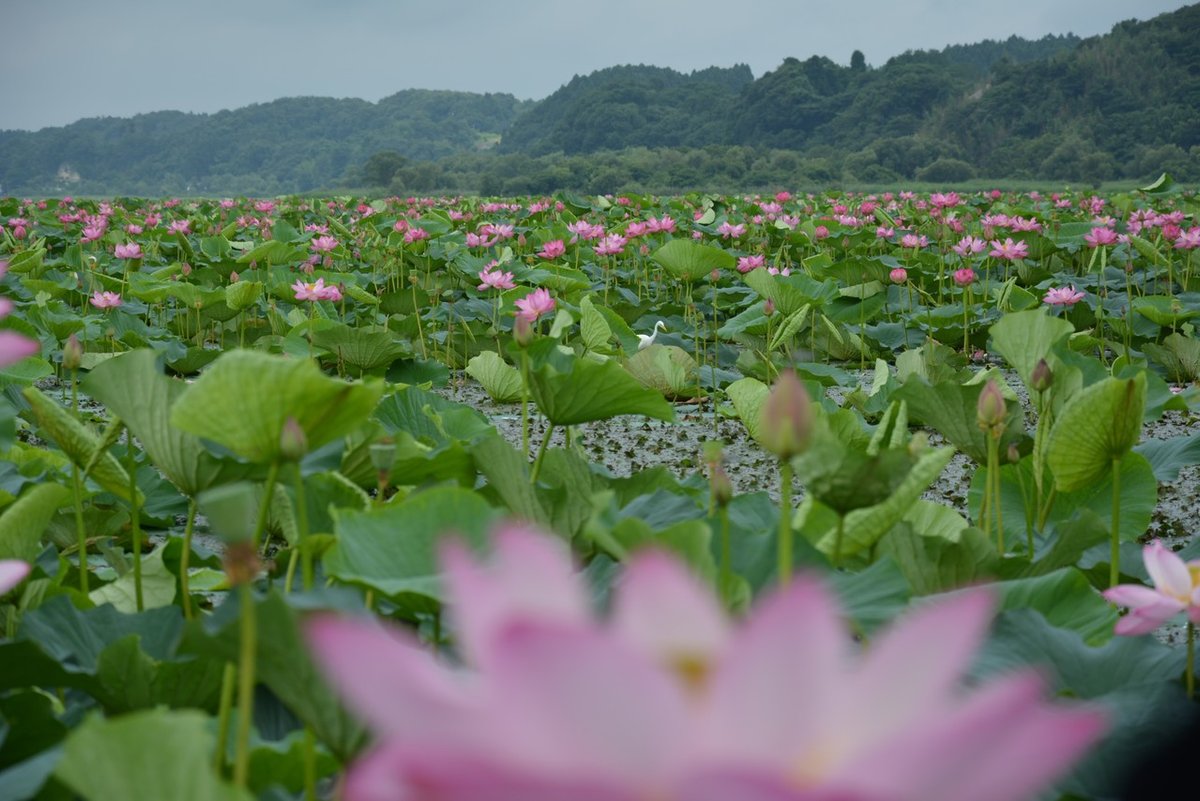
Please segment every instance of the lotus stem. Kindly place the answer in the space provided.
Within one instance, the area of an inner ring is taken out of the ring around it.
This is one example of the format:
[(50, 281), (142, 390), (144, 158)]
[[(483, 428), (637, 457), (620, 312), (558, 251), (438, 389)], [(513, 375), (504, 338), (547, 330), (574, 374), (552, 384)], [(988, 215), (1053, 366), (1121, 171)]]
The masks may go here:
[(1186, 694), (1189, 701), (1195, 700), (1195, 673), (1194, 669), (1195, 635), (1196, 631), (1194, 622), (1189, 621), (1187, 625), (1186, 656), (1185, 682)]
[(1119, 536), (1120, 514), (1120, 457), (1114, 457), (1112, 461), (1113, 471), (1112, 524), (1111, 541), (1110, 588), (1117, 586), (1119, 580), (1120, 564)]
[[(297, 548), (300, 552), (300, 559), (302, 566), (302, 574), (303, 588), (306, 592), (312, 589), (314, 581), (314, 566), (311, 550), (308, 546), (307, 539), (309, 532), (308, 514), (304, 484), (300, 463), (294, 463), (295, 474), (296, 516), (298, 533), (297, 540)], [(286, 586), (290, 589), (291, 583), (290, 576)]]
[(778, 560), (777, 571), (780, 586), (785, 586), (790, 583), (793, 559), (793, 550), (791, 520), (792, 511), (791, 496), (793, 471), (790, 460), (785, 458), (780, 460), (780, 512), (777, 550)]
[(259, 550), (260, 546), (265, 547), (265, 543), (261, 543), (262, 535), (265, 530), (269, 510), (273, 497), (278, 475), (279, 465), (278, 461), (274, 461), (270, 465), (265, 483), (263, 500), (261, 504), (251, 542), (255, 550)]
[(536, 485), (537, 480), (545, 453), (555, 427), (554, 424), (550, 424), (547, 429), (540, 444), (531, 473), (530, 478), (531, 484)]
[(180, 559), (180, 578), (183, 610), (185, 618), (190, 620), (192, 616), (192, 611), (189, 584), (189, 567), (195, 518), (197, 513), (197, 503), (194, 497), (190, 497), (183, 538), (183, 547)]
[(142, 540), (140, 521), (140, 506), (137, 499), (136, 464), (132, 431), (127, 433), (127, 453), (126, 458), (129, 481), (131, 536), (136, 610), (140, 612), (144, 611), (143, 577), (141, 552)]
[(240, 619), (240, 647), (237, 673), (238, 713), (233, 781), (237, 787), (246, 787), (249, 765), (249, 742), (252, 719), (256, 664), (256, 613), (251, 582), (247, 581), (239, 585)]
[(217, 731), (217, 742), (214, 760), (214, 767), (217, 773), (223, 772), (228, 749), (228, 742), (232, 704), (236, 675), (236, 666), (231, 662), (227, 662), (224, 667), (219, 704)]

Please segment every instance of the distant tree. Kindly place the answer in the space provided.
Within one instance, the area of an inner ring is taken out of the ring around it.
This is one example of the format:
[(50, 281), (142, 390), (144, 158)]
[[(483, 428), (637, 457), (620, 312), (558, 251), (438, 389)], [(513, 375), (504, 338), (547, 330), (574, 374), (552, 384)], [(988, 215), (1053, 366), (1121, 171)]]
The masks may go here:
[(975, 172), (971, 165), (964, 161), (958, 159), (944, 158), (939, 158), (916, 172), (917, 180), (933, 183), (953, 183), (967, 181), (975, 177)]
[(850, 61), (850, 66), (851, 70), (858, 72), (864, 71), (866, 67), (865, 57), (862, 51), (856, 49), (853, 52)]
[(373, 154), (362, 167), (361, 172), (363, 184), (367, 186), (380, 187), (389, 186), (396, 174), (407, 166), (409, 160), (396, 151), (389, 150)]

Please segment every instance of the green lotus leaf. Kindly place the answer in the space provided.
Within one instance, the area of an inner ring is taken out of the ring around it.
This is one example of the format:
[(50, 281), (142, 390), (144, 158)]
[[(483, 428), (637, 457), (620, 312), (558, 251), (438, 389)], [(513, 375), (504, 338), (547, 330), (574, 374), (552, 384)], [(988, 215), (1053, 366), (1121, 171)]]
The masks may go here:
[(1030, 377), (1039, 360), (1047, 358), (1055, 344), (1069, 336), (1074, 330), (1074, 326), (1065, 319), (1050, 316), (1044, 308), (1007, 314), (989, 328), (993, 346), (1018, 374), (1028, 388), (1030, 384)]
[(304, 432), (310, 450), (343, 436), (367, 419), (380, 399), (384, 385), (378, 380), (350, 383), (328, 377), (311, 361), (272, 355), (256, 351), (234, 350), (221, 355), (177, 400), (171, 412), (170, 423), (188, 433), (211, 440), (250, 461), (264, 463), (278, 461), (281, 456), (281, 437), (285, 421), (295, 419)]
[(614, 361), (597, 362), (562, 355), (542, 354), (548, 357), (540, 360), (529, 372), (531, 396), (541, 411), (553, 425), (573, 425), (629, 414), (638, 414), (667, 421), (674, 421), (674, 409), (660, 394), (643, 386), (633, 376)]
[(150, 460), (184, 494), (192, 496), (211, 486), (245, 477), (250, 471), (248, 466), (212, 455), (196, 436), (171, 425), (170, 416), (175, 403), (189, 386), (182, 381), (166, 377), (157, 367), (157, 354), (148, 350), (137, 350), (120, 356), (97, 366), (82, 382), (83, 389), (101, 402), (133, 432)]
[(42, 535), (57, 509), (70, 501), (71, 493), (67, 488), (55, 483), (44, 483), (33, 487), (23, 494), (0, 514), (0, 559), (20, 559), (31, 562), (41, 550), (39, 545)]
[(354, 327), (341, 323), (333, 323), (312, 331), (312, 345), (328, 351), (344, 364), (357, 369), (360, 375), (365, 372), (388, 366), (398, 359), (413, 355), (410, 349), (396, 340), (396, 335), (386, 328), (370, 327)]
[(1145, 373), (1139, 373), (1134, 379), (1107, 378), (1076, 393), (1064, 408), (1054, 425), (1047, 447), (1047, 462), (1054, 476), (1056, 486), (1059, 491), (1077, 490), (1099, 482), (1111, 471), (1114, 460), (1119, 460), (1136, 445), (1141, 433), (1146, 391)]
[(685, 239), (672, 239), (653, 253), (651, 258), (675, 277), (686, 282), (694, 282), (716, 270), (728, 269), (736, 265), (736, 258), (730, 253), (722, 249)]
[(668, 398), (687, 398), (697, 395), (697, 364), (692, 356), (679, 347), (655, 344), (638, 352), (625, 362), (625, 367), (642, 385), (655, 390)]
[(238, 311), (251, 307), (262, 297), (264, 289), (262, 282), (254, 281), (242, 281), (228, 285), (225, 289), (225, 303), (231, 309)]
[[(130, 482), (128, 474), (114, 456), (106, 449), (96, 455), (102, 444), (101, 439), (66, 409), (42, 393), (35, 387), (26, 387), (22, 393), (31, 406), (41, 431), (54, 441), (80, 469), (92, 465), (89, 476), (107, 491), (125, 500), (130, 500)], [(140, 490), (135, 490), (139, 504), (144, 500)]]
[(465, 371), (479, 382), (492, 400), (502, 404), (521, 399), (523, 384), (520, 373), (517, 369), (507, 363), (494, 351), (484, 351), (470, 359)]

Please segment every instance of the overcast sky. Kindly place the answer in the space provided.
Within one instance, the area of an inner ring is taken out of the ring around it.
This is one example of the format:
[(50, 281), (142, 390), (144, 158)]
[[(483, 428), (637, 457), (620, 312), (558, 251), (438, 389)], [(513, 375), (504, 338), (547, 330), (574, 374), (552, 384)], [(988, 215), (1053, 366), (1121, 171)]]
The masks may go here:
[(1188, 5), (1166, 0), (820, 0), (588, 0), (508, 0), (163, 0), (4, 0), (0, 9), (0, 129), (37, 129), (95, 116), (125, 117), (157, 110), (214, 112), (290, 96), (356, 97), (376, 101), (407, 87), (508, 93), (540, 100), (576, 75), (619, 64), (650, 64), (684, 71), (746, 62), (757, 76), (778, 66), (785, 57), (825, 56), (845, 65), (856, 48), (875, 66), (908, 49), (939, 49), (947, 45), (1018, 36), (1037, 39), (1048, 33), (1094, 36), (1129, 18), (1144, 19)]

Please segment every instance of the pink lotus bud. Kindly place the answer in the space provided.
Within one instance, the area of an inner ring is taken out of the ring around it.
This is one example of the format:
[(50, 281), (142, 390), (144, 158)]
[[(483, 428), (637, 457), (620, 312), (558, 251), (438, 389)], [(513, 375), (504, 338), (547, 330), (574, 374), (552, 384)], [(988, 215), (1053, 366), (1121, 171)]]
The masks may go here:
[(83, 348), (76, 334), (71, 333), (64, 344), (63, 351), (62, 364), (65, 369), (74, 371), (80, 367), (83, 354)]
[(771, 299), (764, 300), (762, 308), (764, 316), (770, 317), (775, 313), (775, 305)]
[(892, 283), (899, 284), (904, 284), (907, 280), (907, 273), (906, 268), (898, 267), (891, 270), (889, 274), (889, 278)]
[(280, 453), (286, 459), (292, 461), (300, 461), (308, 451), (308, 446), (306, 433), (295, 418), (289, 416), (284, 423), (281, 434), (280, 443)]
[(977, 423), (982, 430), (995, 432), (1003, 430), (1007, 413), (1006, 403), (999, 386), (995, 379), (989, 379), (979, 397), (977, 404)]
[(1053, 374), (1045, 358), (1039, 360), (1032, 372), (1030, 382), (1030, 386), (1037, 392), (1042, 393), (1048, 390), (1053, 384)]
[(780, 375), (771, 389), (761, 410), (759, 432), (762, 445), (781, 459), (789, 459), (807, 450), (814, 422), (811, 402), (802, 383), (793, 371), (787, 370)]

